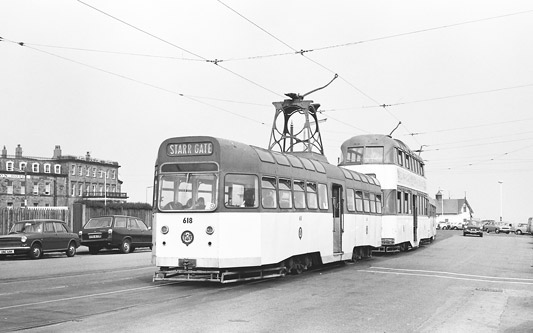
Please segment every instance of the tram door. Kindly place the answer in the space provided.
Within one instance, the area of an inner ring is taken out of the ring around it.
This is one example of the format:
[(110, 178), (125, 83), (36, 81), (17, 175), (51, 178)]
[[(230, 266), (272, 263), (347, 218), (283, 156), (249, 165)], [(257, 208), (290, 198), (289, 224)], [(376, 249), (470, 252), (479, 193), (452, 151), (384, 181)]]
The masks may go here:
[(343, 207), (342, 186), (333, 183), (332, 188), (332, 197), (333, 219), (333, 253), (342, 253), (342, 244), (343, 222)]
[(412, 203), (413, 223), (413, 238), (414, 242), (417, 242), (417, 238), (418, 220), (418, 213), (417, 206), (418, 196), (413, 194)]

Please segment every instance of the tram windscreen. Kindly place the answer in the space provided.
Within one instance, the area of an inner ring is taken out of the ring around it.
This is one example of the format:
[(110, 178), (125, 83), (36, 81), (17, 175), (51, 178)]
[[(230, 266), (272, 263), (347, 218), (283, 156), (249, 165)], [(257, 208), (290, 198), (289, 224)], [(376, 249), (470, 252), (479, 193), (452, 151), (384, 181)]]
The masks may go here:
[(159, 192), (158, 201), (159, 209), (163, 211), (181, 211), (185, 210), (208, 211), (216, 210), (217, 177), (217, 173), (179, 173), (177, 174), (164, 174), (160, 177), (159, 186)]

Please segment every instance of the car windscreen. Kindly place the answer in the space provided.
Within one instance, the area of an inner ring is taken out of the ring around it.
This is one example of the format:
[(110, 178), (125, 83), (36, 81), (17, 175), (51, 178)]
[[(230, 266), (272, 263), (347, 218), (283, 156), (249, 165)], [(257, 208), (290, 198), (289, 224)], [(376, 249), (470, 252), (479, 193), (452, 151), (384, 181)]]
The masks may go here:
[(101, 217), (97, 218), (93, 218), (88, 221), (84, 227), (85, 228), (87, 229), (104, 228), (110, 227), (112, 222), (112, 217)]
[(27, 222), (15, 223), (12, 228), (11, 227), (10, 233), (37, 233), (42, 232), (42, 222), (30, 221)]

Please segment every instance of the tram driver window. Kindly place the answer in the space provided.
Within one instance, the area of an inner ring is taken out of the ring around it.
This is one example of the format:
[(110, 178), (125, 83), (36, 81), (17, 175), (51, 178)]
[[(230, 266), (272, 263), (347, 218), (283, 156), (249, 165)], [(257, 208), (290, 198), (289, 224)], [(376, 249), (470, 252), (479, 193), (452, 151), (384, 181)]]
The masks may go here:
[(346, 163), (347, 162), (358, 164), (362, 164), (363, 160), (363, 155), (364, 147), (351, 147), (347, 149), (346, 159)]
[(230, 174), (225, 176), (224, 197), (225, 206), (231, 208), (241, 208), (239, 207), (251, 208), (258, 207), (258, 177), (254, 175)]
[(364, 158), (364, 163), (367, 164), (374, 164), (378, 163), (382, 164), (384, 160), (384, 148), (382, 147), (366, 147)]

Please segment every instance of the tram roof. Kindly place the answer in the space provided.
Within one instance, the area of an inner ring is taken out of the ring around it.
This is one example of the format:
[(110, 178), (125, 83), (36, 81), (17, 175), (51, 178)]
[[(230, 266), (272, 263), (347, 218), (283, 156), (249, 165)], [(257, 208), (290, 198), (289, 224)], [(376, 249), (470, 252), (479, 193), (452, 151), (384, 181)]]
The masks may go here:
[[(284, 153), (274, 151), (231, 140), (207, 136), (189, 136), (185, 137), (176, 137), (167, 139), (159, 146), (158, 159), (158, 164), (177, 162), (177, 158), (186, 163), (208, 159), (216, 161), (236, 172), (258, 170), (290, 169), (295, 171), (291, 174), (306, 172), (313, 172), (338, 178), (348, 178), (372, 185), (380, 185), (378, 180), (369, 176), (350, 170), (347, 175), (346, 170), (329, 163), (323, 155), (306, 152)], [(195, 145), (201, 145), (207, 143), (212, 143), (212, 151), (199, 154), (194, 153)], [(173, 149), (173, 153), (169, 154), (169, 149)]]
[(405, 143), (398, 139), (393, 138), (389, 135), (377, 134), (369, 134), (365, 135), (360, 135), (354, 136), (344, 141), (341, 147), (343, 155), (349, 147), (358, 146), (383, 146), (387, 152), (388, 150), (387, 148), (398, 148), (405, 152), (409, 153), (414, 157), (422, 161)]

